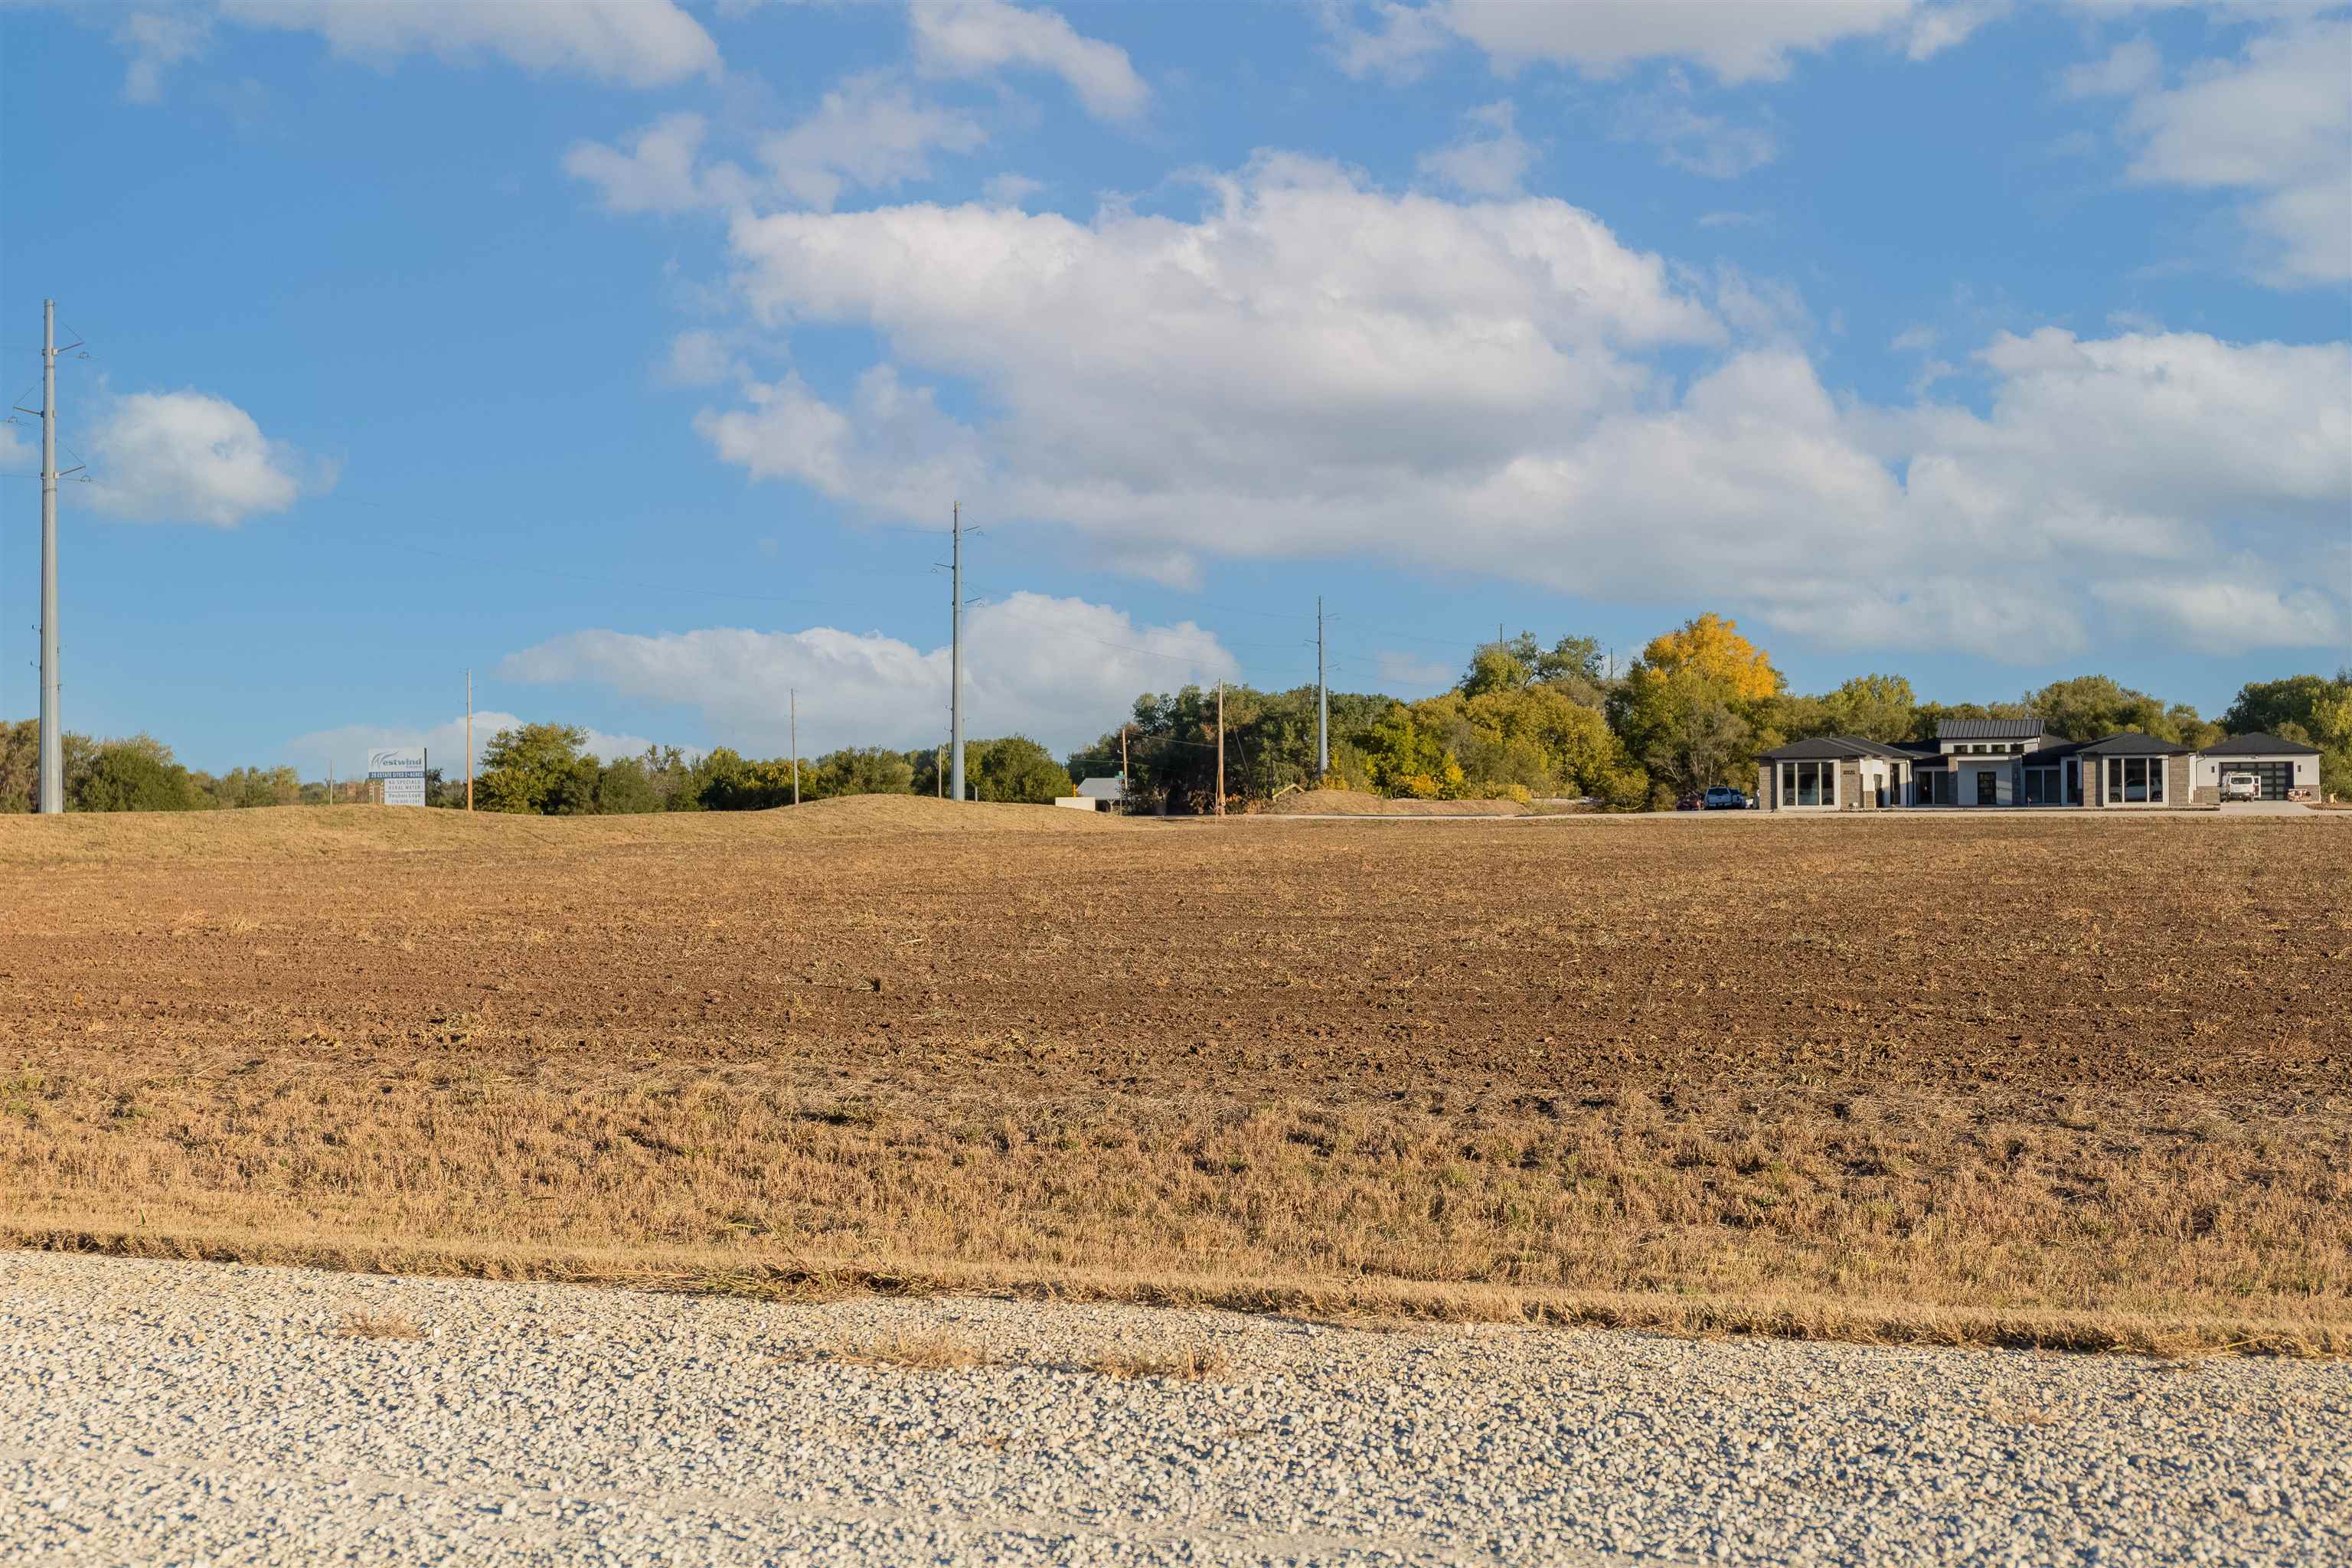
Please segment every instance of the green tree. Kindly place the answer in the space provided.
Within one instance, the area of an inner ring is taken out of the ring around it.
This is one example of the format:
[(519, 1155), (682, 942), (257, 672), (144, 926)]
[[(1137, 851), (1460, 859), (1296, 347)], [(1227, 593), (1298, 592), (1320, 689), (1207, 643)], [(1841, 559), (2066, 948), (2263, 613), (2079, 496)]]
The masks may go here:
[(100, 744), (68, 800), (70, 809), (87, 812), (157, 811), (184, 811), (196, 807), (198, 798), (187, 770), (175, 763), (167, 748), (145, 736)]
[(586, 733), (576, 726), (535, 722), (499, 732), (485, 750), (476, 786), (478, 807), (490, 811), (546, 815), (576, 815), (593, 811), (597, 764), (581, 752)]
[(2071, 741), (2087, 742), (2122, 731), (2137, 731), (2176, 742), (2181, 741), (2182, 715), (2196, 723), (2194, 710), (2168, 710), (2157, 699), (2103, 676), (2089, 675), (2053, 682), (2030, 696), (2025, 702), (2031, 716), (2042, 719), (2049, 731)]
[(996, 802), (1044, 804), (1072, 793), (1068, 773), (1043, 746), (1025, 737), (1016, 735), (977, 742), (968, 751), (967, 770), (978, 798)]
[[(866, 794), (908, 795), (913, 792), (914, 770), (903, 753), (880, 747), (846, 748), (820, 757), (803, 770), (803, 799)], [(782, 781), (783, 800), (790, 800), (789, 760), (784, 762)], [(967, 750), (967, 773), (971, 766)]]
[(593, 807), (598, 815), (633, 815), (656, 813), (664, 809), (663, 798), (641, 758), (624, 758), (604, 764), (596, 775)]

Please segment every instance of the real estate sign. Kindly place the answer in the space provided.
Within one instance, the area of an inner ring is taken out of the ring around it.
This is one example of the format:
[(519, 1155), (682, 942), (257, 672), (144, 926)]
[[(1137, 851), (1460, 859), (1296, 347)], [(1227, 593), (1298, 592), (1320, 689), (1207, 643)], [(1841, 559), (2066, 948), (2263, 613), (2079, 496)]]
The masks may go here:
[(383, 783), (383, 803), (388, 805), (425, 805), (426, 754), (423, 748), (394, 748), (372, 751), (368, 757), (367, 778)]

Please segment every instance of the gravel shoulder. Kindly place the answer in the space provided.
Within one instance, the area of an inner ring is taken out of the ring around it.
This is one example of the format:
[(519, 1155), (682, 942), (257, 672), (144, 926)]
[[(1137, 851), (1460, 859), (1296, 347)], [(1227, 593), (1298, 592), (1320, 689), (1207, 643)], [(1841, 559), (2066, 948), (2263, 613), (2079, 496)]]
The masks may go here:
[[(2189, 1563), (2309, 1564), (2352, 1559), (2352, 1371), (2342, 1363), (2221, 1359), (2185, 1362), (1454, 1327), (1381, 1331), (1227, 1314), (963, 1300), (782, 1305), (549, 1285), (404, 1279), (0, 1252), (0, 1560), (14, 1563)], [(1102, 1363), (1194, 1355), (1224, 1363), (1223, 1374), (1199, 1380), (1089, 1371)]]

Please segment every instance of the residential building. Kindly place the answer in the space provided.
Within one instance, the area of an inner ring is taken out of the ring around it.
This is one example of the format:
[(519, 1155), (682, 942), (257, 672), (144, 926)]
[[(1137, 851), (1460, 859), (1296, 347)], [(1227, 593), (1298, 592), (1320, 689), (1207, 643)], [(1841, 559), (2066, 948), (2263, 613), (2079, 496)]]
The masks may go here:
[(2235, 736), (2204, 748), (2196, 759), (2192, 778), (2193, 799), (2201, 804), (2218, 800), (2221, 777), (2225, 773), (2246, 773), (2255, 775), (2263, 800), (2317, 801), (2321, 795), (2319, 774), (2320, 752), (2315, 746), (2291, 742), (2268, 733), (2254, 732)]
[[(2129, 731), (2088, 742), (2049, 742), (2039, 720), (1950, 721), (1939, 725), (1936, 742), (1890, 745), (1853, 736), (1812, 737), (1761, 753), (1757, 805), (1773, 810), (1847, 810), (1910, 807), (2074, 806), (2087, 808), (2183, 806), (2191, 804), (2203, 761), (2189, 747)], [(2308, 759), (2315, 790), (2317, 755)]]

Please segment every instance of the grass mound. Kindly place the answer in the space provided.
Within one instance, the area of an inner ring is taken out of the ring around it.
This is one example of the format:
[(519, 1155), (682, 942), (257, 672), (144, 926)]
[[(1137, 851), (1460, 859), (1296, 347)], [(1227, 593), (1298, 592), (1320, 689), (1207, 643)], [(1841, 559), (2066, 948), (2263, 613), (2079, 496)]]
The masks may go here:
[(80, 863), (341, 858), (351, 855), (479, 852), (510, 855), (574, 854), (636, 846), (651, 847), (918, 832), (968, 833), (1083, 832), (1115, 827), (1118, 819), (1052, 806), (949, 802), (915, 796), (858, 795), (750, 813), (688, 813), (604, 817), (556, 817), (368, 805), (293, 806), (182, 813), (109, 813), (0, 816), (0, 868)]

